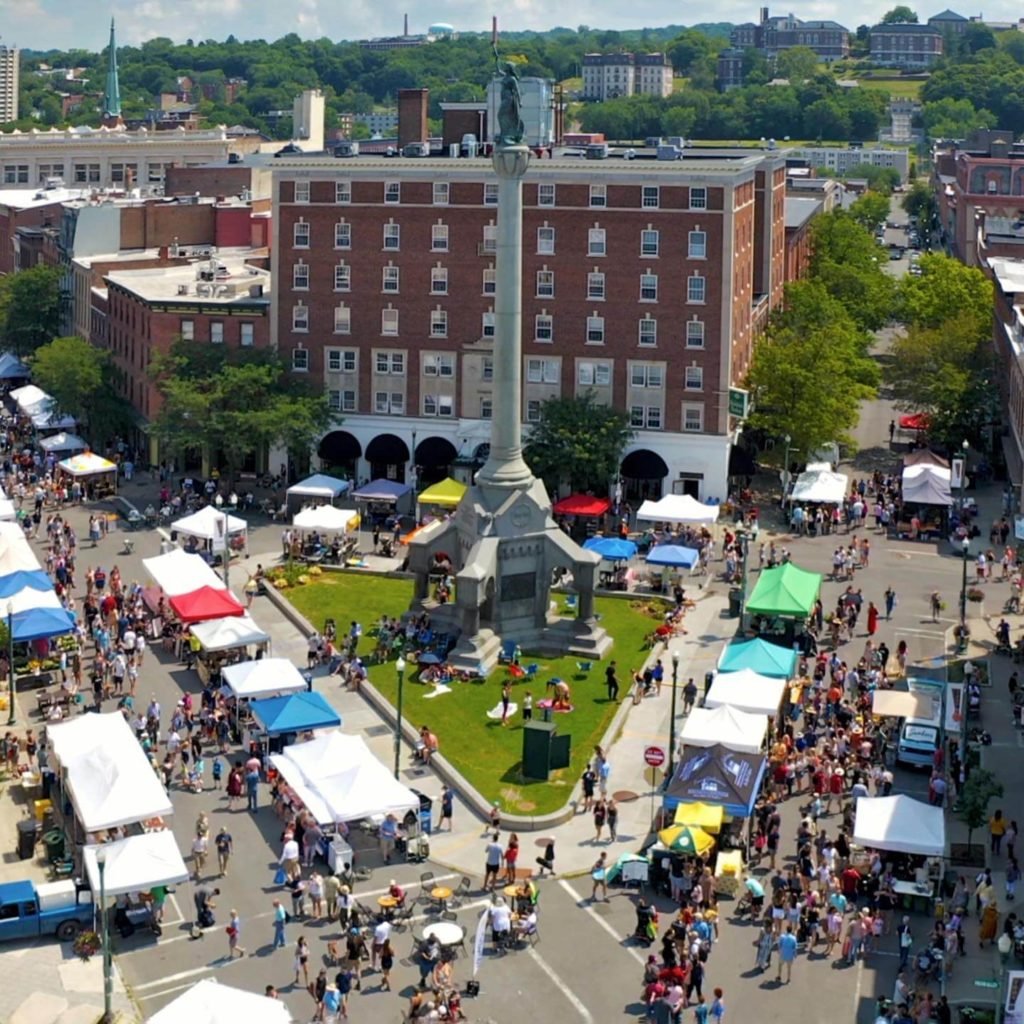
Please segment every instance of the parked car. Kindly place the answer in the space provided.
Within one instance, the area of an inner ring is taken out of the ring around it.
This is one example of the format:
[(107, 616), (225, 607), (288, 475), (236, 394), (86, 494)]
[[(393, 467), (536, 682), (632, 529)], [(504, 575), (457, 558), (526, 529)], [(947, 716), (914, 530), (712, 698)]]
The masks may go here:
[(0, 884), (0, 941), (55, 935), (62, 941), (71, 941), (82, 931), (91, 927), (93, 918), (93, 904), (91, 890), (78, 886), (72, 879), (38, 885), (31, 881), (20, 881)]

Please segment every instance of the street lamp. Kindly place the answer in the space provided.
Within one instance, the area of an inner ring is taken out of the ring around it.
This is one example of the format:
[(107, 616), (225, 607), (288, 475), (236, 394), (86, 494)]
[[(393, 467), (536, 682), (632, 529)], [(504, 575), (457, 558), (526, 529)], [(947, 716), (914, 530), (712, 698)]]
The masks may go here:
[(969, 537), (965, 536), (962, 541), (962, 578), (959, 607), (959, 636), (957, 646), (958, 651), (966, 650), (966, 602), (967, 580), (967, 569), (970, 543)]
[(671, 780), (674, 769), (676, 717), (677, 686), (680, 655), (679, 650), (674, 650), (671, 655), (672, 661), (672, 681), (670, 723), (670, 730), (667, 779)]
[(101, 946), (103, 961), (104, 1009), (102, 1024), (109, 1024), (113, 1021), (112, 1004), (112, 964), (110, 949), (107, 909), (105, 899), (105, 879), (106, 851), (102, 846), (97, 851), (96, 858), (98, 867), (100, 886), (100, 910)]
[(400, 653), (395, 666), (397, 671), (398, 685), (394, 744), (394, 775), (397, 781), (399, 777), (400, 763), (402, 716), (404, 677), (406, 666), (405, 660)]
[(791, 438), (790, 434), (786, 434), (784, 438), (785, 444), (785, 457), (783, 470), (782, 493), (782, 505), (785, 505), (785, 501), (788, 489), (789, 467), (789, 461)]
[(969, 442), (965, 439), (961, 446), (963, 455), (961, 464), (960, 479), (960, 517), (961, 527), (965, 530), (962, 542), (963, 563), (962, 568), (962, 582), (960, 596), (960, 637), (957, 649), (962, 649), (965, 645), (966, 605), (967, 573), (967, 563), (970, 542), (965, 513), (965, 495), (967, 460), (967, 455), (969, 448)]
[(15, 702), (15, 680), (14, 657), (13, 622), (14, 605), (12, 601), (8, 601), (7, 606), (8, 644), (9, 676), (9, 707), (8, 726), (16, 725)]

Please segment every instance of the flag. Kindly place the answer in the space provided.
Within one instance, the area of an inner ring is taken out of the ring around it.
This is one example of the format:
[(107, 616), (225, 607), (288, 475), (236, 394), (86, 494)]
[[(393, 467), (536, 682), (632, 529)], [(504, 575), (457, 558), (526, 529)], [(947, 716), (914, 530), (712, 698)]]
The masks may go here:
[(481, 913), (475, 936), (473, 956), (473, 976), (476, 977), (479, 968), (483, 960), (486, 942), (487, 927), (489, 916), (489, 910), (486, 909)]

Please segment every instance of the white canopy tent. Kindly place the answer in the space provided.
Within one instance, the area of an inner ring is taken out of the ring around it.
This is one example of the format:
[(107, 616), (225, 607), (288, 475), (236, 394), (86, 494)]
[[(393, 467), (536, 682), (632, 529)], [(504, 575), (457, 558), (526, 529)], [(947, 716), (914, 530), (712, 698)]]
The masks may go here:
[(303, 510), (293, 517), (293, 525), (297, 528), (303, 530), (321, 530), (327, 532), (343, 532), (358, 524), (359, 513), (352, 509), (341, 509), (328, 505), (323, 505)]
[(247, 523), (243, 518), (233, 516), (208, 504), (195, 513), (174, 521), (171, 525), (171, 530), (184, 535), (196, 537), (208, 541), (223, 540), (225, 527), (229, 536), (247, 533)]
[(152, 578), (168, 597), (174, 597), (195, 591), (205, 586), (217, 589), (226, 589), (224, 583), (200, 555), (186, 552), (179, 548), (174, 548), (166, 554), (143, 559), (143, 563)]
[(113, 474), (116, 481), (117, 465), (95, 453), (86, 451), (72, 456), (59, 462), (57, 468), (75, 478), (107, 474)]
[(330, 808), (317, 791), (308, 785), (304, 775), (297, 764), (282, 754), (274, 754), (270, 756), (270, 761), (303, 805), (314, 817), (320, 825), (334, 824), (335, 820)]
[(171, 885), (188, 881), (190, 874), (177, 845), (173, 832), (168, 829), (141, 834), (101, 845), (86, 845), (83, 850), (84, 866), (93, 892), (98, 894), (100, 890), (97, 854), (99, 850), (105, 851), (104, 891), (108, 897), (134, 892), (145, 892), (157, 885)]
[(10, 392), (10, 396), (14, 401), (21, 412), (27, 415), (31, 412), (54, 401), (50, 395), (34, 384), (27, 384)]
[(332, 501), (349, 489), (349, 481), (340, 479), (324, 474), (315, 474), (287, 488), (286, 494), (288, 498), (295, 497), (305, 497), (328, 501)]
[(872, 695), (872, 714), (883, 717), (932, 719), (935, 714), (936, 697), (926, 692), (917, 691), (875, 690)]
[(659, 522), (702, 524), (711, 525), (717, 520), (719, 513), (719, 505), (705, 505), (688, 495), (669, 494), (657, 501), (644, 501), (637, 514), (637, 519)]
[(299, 767), (305, 778), (312, 780), (332, 774), (352, 766), (369, 757), (373, 758), (363, 738), (334, 729), (312, 740), (292, 745), (286, 749), (287, 757)]
[(0, 521), (14, 521), (17, 517), (17, 512), (11, 500), (6, 498), (0, 498)]
[(286, 658), (268, 658), (258, 660), (239, 662), (222, 668), (222, 680), (235, 697), (249, 699), (301, 691), (307, 689), (305, 680), (296, 666)]
[(932, 806), (904, 795), (894, 795), (885, 797), (862, 797), (857, 799), (853, 841), (860, 846), (926, 856), (945, 856), (945, 833), (943, 808)]
[(750, 714), (774, 717), (779, 711), (788, 683), (785, 679), (764, 676), (749, 669), (734, 672), (717, 674), (704, 702), (704, 707), (711, 710), (725, 705)]
[(205, 651), (210, 652), (230, 649), (252, 645), (269, 644), (270, 636), (262, 630), (248, 614), (206, 621), (193, 624), (190, 629)]
[(39, 440), (39, 447), (47, 454), (84, 452), (88, 447), (88, 443), (80, 437), (72, 433), (63, 431)]
[(149, 1024), (237, 1024), (243, 1020), (246, 1024), (294, 1024), (295, 1019), (284, 1002), (255, 993), (221, 984), (214, 978), (204, 978), (149, 1018)]
[[(809, 465), (807, 469), (797, 477), (791, 495), (791, 501), (833, 504), (840, 504), (848, 492), (849, 480), (848, 475), (832, 472), (830, 467), (813, 469)], [(812, 464), (816, 467), (821, 464)]]
[(24, 531), (16, 522), (0, 522), (0, 578), (19, 571), (39, 571), (40, 564), (26, 539)]
[(713, 709), (695, 708), (691, 711), (681, 732), (680, 741), (683, 746), (696, 747), (708, 747), (720, 744), (728, 749), (743, 753), (760, 753), (767, 731), (767, 718), (761, 714), (751, 714), (726, 705)]
[(949, 506), (952, 502), (951, 481), (951, 470), (947, 467), (922, 463), (905, 467), (902, 477), (902, 496), (905, 504)]
[[(87, 752), (97, 747), (112, 746), (122, 742), (127, 726), (120, 711), (79, 716), (66, 721), (48, 726), (46, 731), (50, 749), (59, 762), (65, 763), (71, 758)], [(128, 734), (134, 741), (134, 737), (129, 730)]]

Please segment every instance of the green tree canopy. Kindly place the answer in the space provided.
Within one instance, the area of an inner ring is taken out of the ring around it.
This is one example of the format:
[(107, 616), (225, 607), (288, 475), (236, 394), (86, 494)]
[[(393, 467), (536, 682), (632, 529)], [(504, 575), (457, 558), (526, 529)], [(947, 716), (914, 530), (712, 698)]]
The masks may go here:
[(937, 214), (937, 204), (934, 191), (926, 182), (915, 181), (903, 198), (902, 205), (904, 210), (909, 216), (917, 218), (918, 222), (923, 225), (931, 225)]
[(973, 325), (973, 334), (978, 341), (990, 339), (993, 313), (993, 285), (980, 269), (968, 267), (951, 257), (937, 253), (929, 253), (920, 258), (921, 275), (905, 277), (901, 283), (899, 298), (904, 320), (916, 326), (938, 328), (944, 324), (967, 316)]
[(890, 207), (888, 197), (873, 191), (868, 191), (858, 198), (851, 206), (849, 211), (852, 218), (865, 229), (873, 232), (879, 224), (884, 224), (888, 217)]
[(882, 24), (918, 23), (918, 15), (910, 7), (903, 5), (899, 5), (890, 10), (883, 15), (882, 20)]
[(545, 481), (553, 491), (566, 481), (576, 493), (590, 491), (600, 495), (607, 494), (610, 483), (618, 474), (623, 452), (633, 434), (626, 414), (598, 402), (591, 391), (581, 395), (553, 398), (541, 404), (540, 421), (531, 428), (524, 454), (533, 471)]
[(60, 272), (58, 268), (41, 265), (0, 278), (0, 329), (5, 347), (20, 356), (29, 356), (40, 346), (49, 342), (59, 333), (60, 317), (60, 296), (59, 292)]
[(807, 46), (800, 45), (781, 50), (776, 59), (776, 72), (778, 76), (788, 79), (791, 84), (799, 84), (811, 78), (816, 74), (819, 61), (818, 56), (814, 50)]

